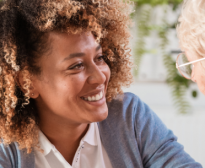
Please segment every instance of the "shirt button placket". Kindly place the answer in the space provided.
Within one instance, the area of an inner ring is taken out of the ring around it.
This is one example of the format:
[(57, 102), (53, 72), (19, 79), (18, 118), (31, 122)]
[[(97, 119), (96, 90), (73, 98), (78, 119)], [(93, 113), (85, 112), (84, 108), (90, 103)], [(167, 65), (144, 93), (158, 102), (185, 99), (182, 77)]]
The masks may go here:
[(80, 157), (81, 151), (84, 147), (84, 141), (78, 149), (75, 160), (75, 164), (74, 164), (73, 168), (79, 168), (80, 164), (79, 166), (80, 162)]

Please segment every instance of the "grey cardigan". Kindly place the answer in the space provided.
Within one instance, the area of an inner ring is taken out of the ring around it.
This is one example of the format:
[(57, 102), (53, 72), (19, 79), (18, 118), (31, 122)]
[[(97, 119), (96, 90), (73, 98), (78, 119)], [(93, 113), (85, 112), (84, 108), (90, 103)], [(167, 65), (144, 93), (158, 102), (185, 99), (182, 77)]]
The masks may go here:
[[(201, 168), (202, 166), (194, 161), (183, 149), (183, 146), (178, 143), (176, 137), (162, 122), (150, 108), (135, 95), (131, 93), (125, 93), (122, 102), (118, 99), (112, 100), (108, 105), (109, 113), (108, 118), (103, 121), (98, 123), (101, 139), (104, 147), (107, 152), (113, 167), (114, 168), (178, 168)], [(35, 168), (35, 159), (34, 152), (27, 154), (25, 149), (21, 150), (18, 149), (18, 144), (14, 142), (8, 146), (0, 145), (0, 168)]]

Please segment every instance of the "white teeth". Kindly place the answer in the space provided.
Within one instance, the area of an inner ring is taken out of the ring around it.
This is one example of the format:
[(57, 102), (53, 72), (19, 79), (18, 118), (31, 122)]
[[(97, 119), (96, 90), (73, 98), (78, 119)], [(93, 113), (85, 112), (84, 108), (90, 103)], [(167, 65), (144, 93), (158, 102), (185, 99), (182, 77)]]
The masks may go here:
[(95, 99), (98, 100), (99, 100), (101, 96), (100, 95), (102, 94), (97, 94)]
[(103, 96), (103, 92), (101, 90), (100, 95), (101, 99)]
[(91, 101), (96, 101), (100, 100), (103, 96), (103, 92), (101, 90), (101, 92), (94, 96), (92, 96), (84, 97), (84, 100)]
[(92, 97), (88, 97), (88, 101), (92, 101)]

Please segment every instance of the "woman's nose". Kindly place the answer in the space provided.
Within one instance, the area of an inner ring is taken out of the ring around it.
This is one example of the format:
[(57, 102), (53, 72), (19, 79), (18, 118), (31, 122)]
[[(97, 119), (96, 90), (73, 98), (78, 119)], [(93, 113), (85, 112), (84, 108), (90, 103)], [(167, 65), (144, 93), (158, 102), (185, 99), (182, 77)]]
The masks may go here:
[(88, 78), (88, 83), (91, 84), (101, 84), (105, 82), (106, 80), (106, 76), (103, 72), (97, 65), (93, 65), (91, 69), (90, 67), (90, 74)]

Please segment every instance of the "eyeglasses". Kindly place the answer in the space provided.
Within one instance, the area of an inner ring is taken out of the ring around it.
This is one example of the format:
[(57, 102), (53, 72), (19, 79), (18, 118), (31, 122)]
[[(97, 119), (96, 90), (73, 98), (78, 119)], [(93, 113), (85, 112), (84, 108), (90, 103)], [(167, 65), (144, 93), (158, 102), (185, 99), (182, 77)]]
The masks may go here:
[(188, 60), (185, 53), (182, 53), (178, 55), (176, 62), (176, 68), (178, 69), (182, 76), (188, 79), (191, 79), (193, 76), (194, 75), (193, 72), (194, 65), (192, 64), (203, 60), (205, 60), (205, 58), (203, 58), (190, 62)]

